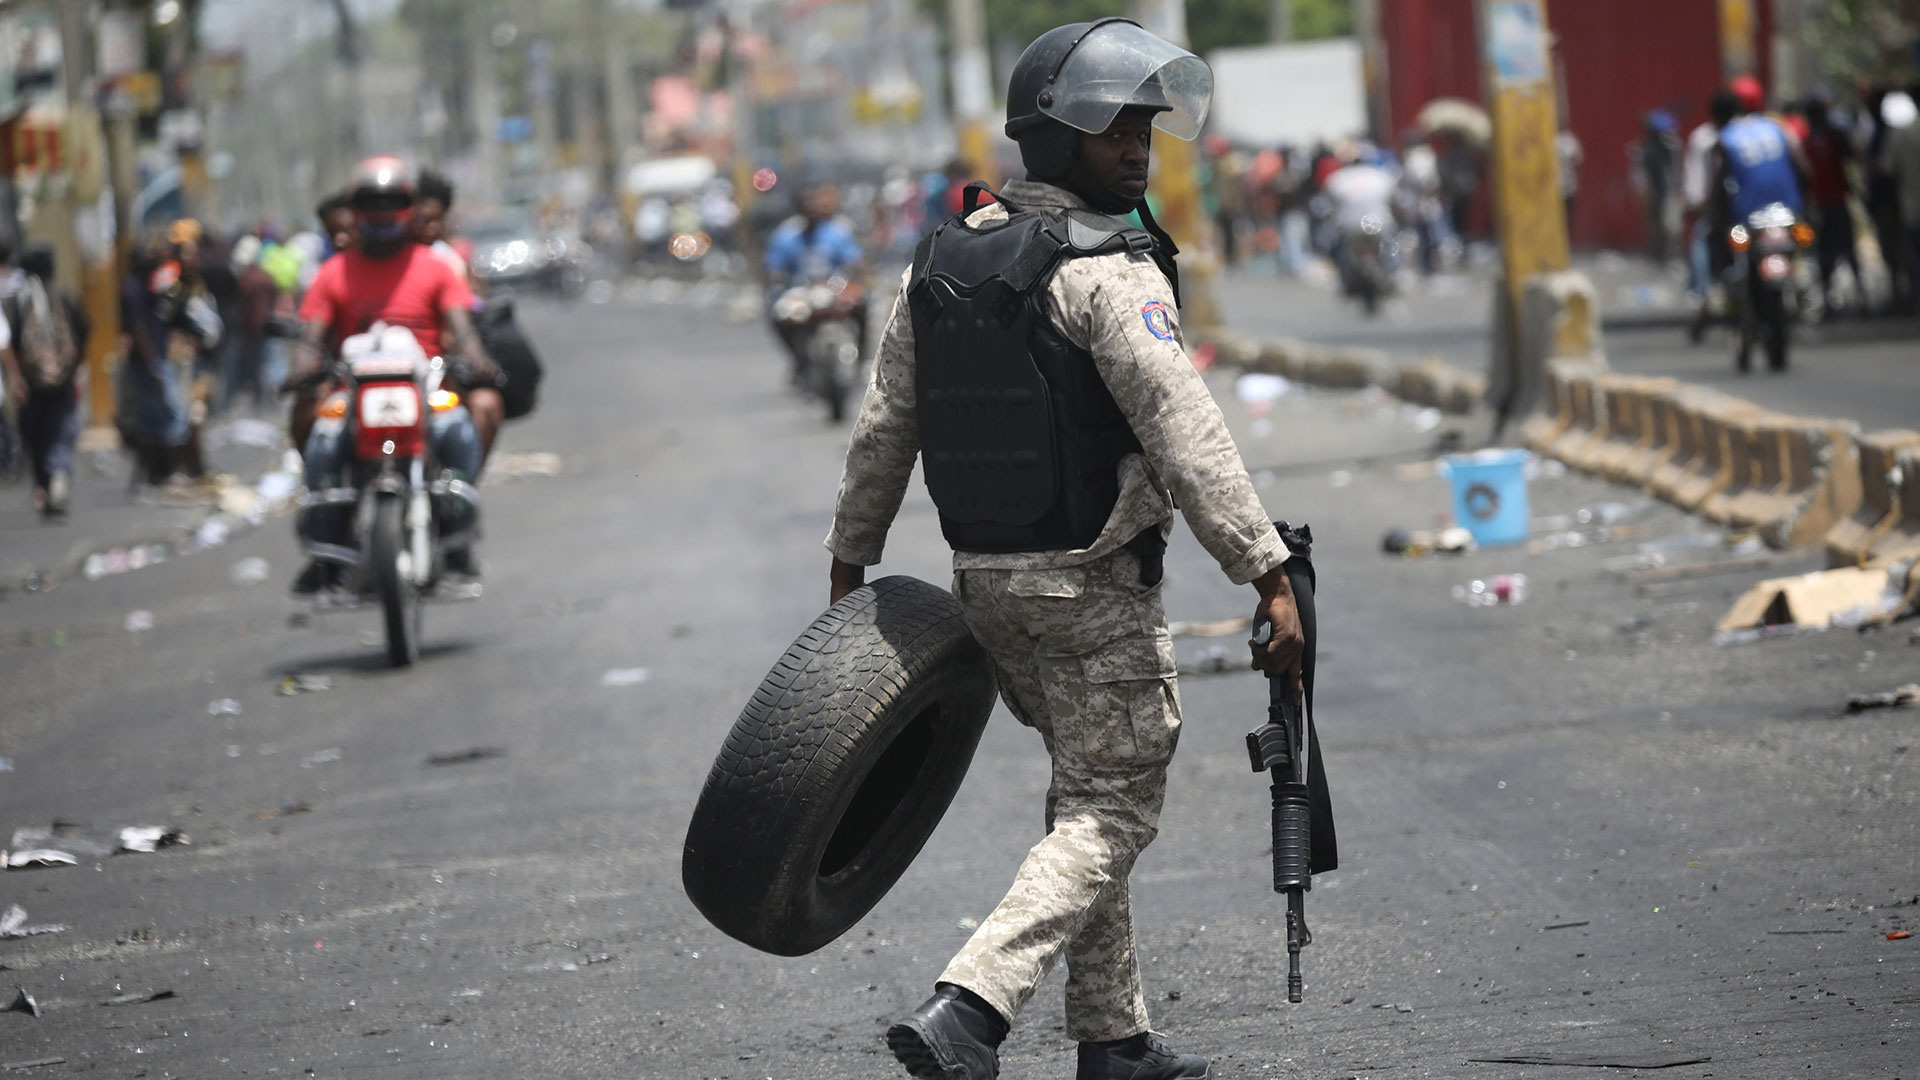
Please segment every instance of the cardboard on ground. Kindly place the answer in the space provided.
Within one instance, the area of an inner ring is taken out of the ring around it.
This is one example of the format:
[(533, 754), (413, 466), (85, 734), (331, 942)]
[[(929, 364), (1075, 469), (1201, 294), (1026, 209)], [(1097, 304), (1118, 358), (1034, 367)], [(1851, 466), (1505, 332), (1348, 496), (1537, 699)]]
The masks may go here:
[(1791, 577), (1776, 578), (1759, 583), (1739, 598), (1718, 626), (1724, 632), (1760, 626), (1791, 624), (1826, 627), (1834, 614), (1874, 602), (1887, 591), (1890, 571), (1887, 566), (1872, 568), (1846, 567)]

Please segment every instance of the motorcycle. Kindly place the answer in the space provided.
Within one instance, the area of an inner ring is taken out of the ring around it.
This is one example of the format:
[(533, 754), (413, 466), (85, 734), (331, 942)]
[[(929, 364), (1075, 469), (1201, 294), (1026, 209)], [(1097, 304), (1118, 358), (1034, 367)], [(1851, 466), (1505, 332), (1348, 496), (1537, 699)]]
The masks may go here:
[(1756, 211), (1729, 229), (1728, 242), (1733, 256), (1726, 289), (1733, 331), (1731, 343), (1736, 370), (1744, 373), (1750, 370), (1752, 349), (1757, 339), (1765, 350), (1770, 371), (1786, 371), (1791, 327), (1799, 312), (1798, 264), (1801, 251), (1812, 246), (1815, 231), (1786, 205), (1774, 202)]
[(864, 322), (859, 316), (867, 300), (865, 287), (836, 275), (825, 280), (789, 287), (776, 298), (772, 307), (773, 318), (783, 331), (795, 339), (805, 362), (803, 380), (809, 391), (826, 403), (832, 423), (844, 421), (850, 396), (860, 384), (864, 366), (860, 329)]
[(1389, 231), (1389, 223), (1378, 215), (1366, 214), (1357, 225), (1345, 228), (1340, 238), (1341, 252), (1338, 262), (1343, 294), (1359, 299), (1365, 313), (1370, 317), (1377, 314), (1380, 302), (1394, 292), (1394, 264), (1397, 259), (1398, 242)]
[[(432, 416), (459, 407), (459, 395), (440, 386), (446, 371), (442, 358), (428, 358), (405, 327), (378, 327), (346, 341), (332, 373), (342, 387), (323, 402), (318, 423), (350, 428), (352, 454), (335, 487), (308, 492), (296, 525), (308, 557), (338, 567), (333, 598), (350, 605), (376, 597), (382, 609), (388, 658), (396, 666), (408, 666), (419, 657), (423, 601), (437, 593), (443, 582), (446, 552), (471, 542), (478, 515), (478, 492), (471, 484), (444, 470), (435, 459), (428, 431)], [(314, 539), (316, 516), (351, 509), (351, 545)]]

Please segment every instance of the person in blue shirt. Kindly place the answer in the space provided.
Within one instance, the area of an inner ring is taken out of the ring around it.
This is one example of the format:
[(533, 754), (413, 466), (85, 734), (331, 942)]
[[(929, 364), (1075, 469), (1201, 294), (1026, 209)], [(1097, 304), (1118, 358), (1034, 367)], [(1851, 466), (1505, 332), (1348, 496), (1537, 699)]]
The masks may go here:
[(1784, 204), (1798, 216), (1805, 216), (1804, 188), (1811, 171), (1799, 140), (1774, 118), (1756, 110), (1741, 114), (1721, 129), (1716, 155), (1716, 172), (1731, 201), (1731, 222), (1743, 224), (1754, 211), (1775, 203)]
[[(840, 194), (832, 184), (819, 184), (801, 194), (800, 213), (777, 227), (769, 236), (764, 260), (769, 317), (774, 302), (790, 286), (837, 277), (853, 279), (864, 256), (849, 223), (838, 215)], [(805, 385), (806, 365), (801, 335), (775, 322), (773, 326), (793, 359), (792, 377), (795, 385)], [(855, 316), (857, 338), (864, 353), (868, 335), (864, 305)]]

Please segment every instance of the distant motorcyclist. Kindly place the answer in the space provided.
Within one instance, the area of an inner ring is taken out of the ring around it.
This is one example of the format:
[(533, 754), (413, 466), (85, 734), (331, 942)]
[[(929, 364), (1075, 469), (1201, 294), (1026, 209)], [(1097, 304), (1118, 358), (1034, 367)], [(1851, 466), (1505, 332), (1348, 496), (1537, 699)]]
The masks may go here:
[[(822, 184), (809, 188), (800, 198), (800, 213), (778, 226), (769, 237), (763, 264), (767, 279), (767, 301), (770, 320), (792, 359), (792, 376), (795, 386), (805, 385), (807, 363), (800, 334), (771, 319), (772, 305), (788, 287), (836, 277), (853, 278), (864, 256), (850, 224), (838, 216), (839, 192), (832, 184)], [(867, 316), (863, 307), (855, 315), (857, 338), (864, 353), (867, 339)]]
[[(1385, 282), (1367, 280), (1368, 274), (1392, 274), (1391, 252), (1399, 226), (1394, 203), (1400, 180), (1378, 150), (1362, 153), (1355, 161), (1329, 174), (1321, 190), (1330, 201), (1334, 234), (1333, 255), (1346, 294), (1361, 296), (1370, 303), (1385, 291)], [(1368, 260), (1378, 258), (1378, 266), (1368, 265)]]
[(1760, 111), (1763, 104), (1754, 93), (1742, 95), (1735, 89), (1742, 112), (1722, 128), (1714, 155), (1714, 175), (1730, 196), (1731, 223), (1742, 223), (1758, 209), (1777, 203), (1785, 205), (1798, 216), (1805, 217), (1804, 191), (1812, 172), (1800, 141), (1780, 121)]
[[(472, 293), (450, 267), (413, 239), (410, 220), (416, 197), (415, 181), (403, 162), (393, 156), (374, 156), (360, 163), (349, 191), (355, 222), (355, 244), (324, 263), (301, 304), (302, 334), (293, 351), (289, 383), (298, 390), (292, 427), (295, 444), (304, 447), (306, 483), (310, 490), (321, 487), (351, 459), (352, 447), (345, 423), (317, 424), (316, 411), (326, 388), (314, 384), (345, 338), (365, 332), (376, 323), (407, 327), (428, 356), (447, 356), (451, 373), (465, 370), (455, 382), (464, 385), (490, 385), (499, 372), (482, 350), (471, 320)], [(469, 483), (475, 483), (483, 460), (480, 440), (471, 416), (464, 406), (434, 413), (429, 432), (436, 459)], [(294, 586), (297, 593), (316, 592), (327, 584), (328, 566), (315, 560), (304, 569)], [(455, 573), (474, 574), (478, 569), (469, 547), (448, 552), (447, 567)]]

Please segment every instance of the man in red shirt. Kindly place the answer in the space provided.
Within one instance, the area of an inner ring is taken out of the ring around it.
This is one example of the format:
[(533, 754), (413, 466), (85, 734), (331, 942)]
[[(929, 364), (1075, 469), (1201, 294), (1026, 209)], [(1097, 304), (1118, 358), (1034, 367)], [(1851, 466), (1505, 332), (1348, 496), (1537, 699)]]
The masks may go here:
[[(379, 155), (360, 163), (350, 189), (357, 243), (324, 263), (301, 304), (302, 336), (294, 347), (289, 382), (299, 388), (290, 425), (295, 443), (304, 449), (306, 482), (311, 491), (325, 485), (351, 458), (344, 424), (316, 424), (316, 411), (326, 388), (316, 382), (344, 339), (366, 331), (377, 322), (409, 329), (427, 355), (448, 358), (450, 381), (466, 393), (491, 388), (499, 371), (484, 354), (471, 320), (472, 296), (465, 282), (426, 248), (414, 242), (409, 221), (416, 195), (412, 178), (399, 158)], [(433, 414), (429, 434), (438, 461), (474, 483), (485, 458), (472, 416), (464, 406)], [(295, 592), (314, 592), (326, 584), (326, 566), (310, 563), (295, 583)], [(469, 550), (448, 554), (448, 568), (460, 574), (478, 571)], [(338, 531), (345, 522), (323, 521), (311, 514), (310, 531)], [(340, 542), (341, 538), (314, 535), (312, 539)]]

